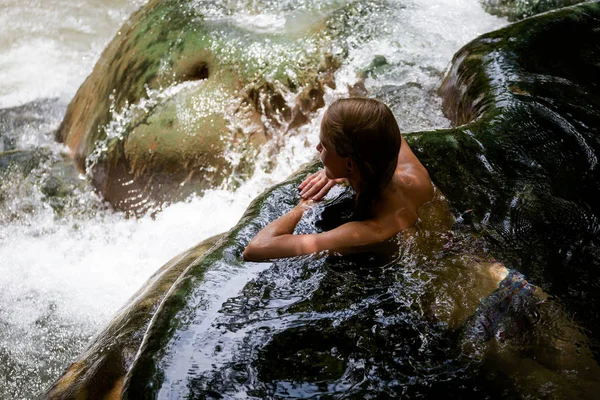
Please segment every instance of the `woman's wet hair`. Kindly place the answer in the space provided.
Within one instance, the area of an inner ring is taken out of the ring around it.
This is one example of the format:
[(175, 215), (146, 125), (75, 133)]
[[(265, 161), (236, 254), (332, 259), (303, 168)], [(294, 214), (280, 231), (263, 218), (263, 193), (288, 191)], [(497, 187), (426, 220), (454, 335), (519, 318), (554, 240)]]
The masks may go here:
[(355, 213), (355, 219), (366, 219), (372, 216), (374, 203), (379, 199), (395, 173), (401, 142), (401, 133), (395, 118), (390, 109), (383, 103), (375, 99), (361, 98), (349, 98), (334, 101), (329, 107), (324, 116), (321, 124), (322, 138), (325, 147), (331, 149), (341, 157), (350, 157), (360, 172), (360, 186), (356, 188), (357, 193)]

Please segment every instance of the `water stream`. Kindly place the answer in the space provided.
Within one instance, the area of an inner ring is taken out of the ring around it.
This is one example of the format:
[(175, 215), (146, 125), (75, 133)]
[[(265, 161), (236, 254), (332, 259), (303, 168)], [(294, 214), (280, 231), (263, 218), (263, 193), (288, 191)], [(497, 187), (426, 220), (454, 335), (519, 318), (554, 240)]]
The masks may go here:
[[(104, 47), (132, 12), (143, 4), (144, 0), (50, 0), (4, 0), (0, 6), (0, 83), (0, 152), (13, 148), (44, 151), (49, 159), (27, 173), (17, 170), (2, 172), (0, 187), (0, 384), (0, 398), (32, 398), (44, 390), (79, 353), (97, 332), (154, 271), (175, 255), (208, 237), (227, 230), (237, 222), (251, 200), (265, 189), (283, 179), (314, 156), (320, 113), (296, 135), (287, 138), (277, 157), (276, 168), (268, 173), (261, 167), (272, 161), (264, 154), (259, 157), (255, 175), (234, 192), (218, 189), (167, 207), (153, 217), (129, 218), (105, 205), (89, 186), (77, 191), (60, 212), (51, 206), (43, 190), (50, 163), (66, 154), (66, 148), (54, 142), (53, 131), (58, 127), (68, 103), (93, 67)], [(486, 14), (476, 0), (404, 0), (392, 3), (393, 12), (374, 12), (348, 39), (349, 56), (336, 76), (337, 89), (326, 92), (326, 102), (347, 94), (347, 88), (357, 81), (357, 72), (368, 67), (377, 55), (385, 57), (388, 65), (366, 77), (365, 85), (371, 94), (394, 105), (393, 109), (404, 132), (447, 126), (436, 91), (453, 54), (464, 44), (478, 35), (503, 26), (507, 21)], [(265, 1), (258, 13), (234, 15), (237, 24), (253, 27), (258, 32), (286, 29), (286, 22), (293, 12), (297, 23), (298, 10), (316, 8), (309, 0), (303, 3), (285, 1), (283, 6)], [(221, 17), (208, 1), (197, 6), (206, 8), (206, 15)]]

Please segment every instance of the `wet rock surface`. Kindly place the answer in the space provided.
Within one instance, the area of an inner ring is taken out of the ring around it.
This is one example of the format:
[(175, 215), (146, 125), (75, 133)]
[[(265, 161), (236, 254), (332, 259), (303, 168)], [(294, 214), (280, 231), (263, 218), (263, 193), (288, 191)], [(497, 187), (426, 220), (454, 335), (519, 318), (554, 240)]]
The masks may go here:
[(440, 90), (446, 115), (459, 127), (444, 131), (420, 133), (411, 137), (414, 151), (429, 169), (433, 179), (448, 197), (457, 211), (472, 210), (468, 218), (474, 226), (487, 229), (508, 263), (567, 304), (586, 328), (593, 332), (594, 348), (597, 355), (600, 326), (600, 311), (593, 304), (597, 305), (600, 281), (600, 256), (598, 239), (600, 210), (597, 201), (600, 191), (598, 163), (600, 114), (600, 89), (596, 77), (600, 72), (598, 60), (600, 38), (597, 28), (600, 5), (596, 2), (541, 15), (482, 36), (468, 44), (455, 55), (452, 66)]

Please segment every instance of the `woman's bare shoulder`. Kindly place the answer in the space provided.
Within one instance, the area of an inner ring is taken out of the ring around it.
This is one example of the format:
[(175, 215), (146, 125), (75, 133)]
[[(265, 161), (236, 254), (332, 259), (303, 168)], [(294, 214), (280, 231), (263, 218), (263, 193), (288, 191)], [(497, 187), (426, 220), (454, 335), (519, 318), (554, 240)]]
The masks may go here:
[(398, 165), (395, 178), (396, 186), (407, 202), (413, 203), (416, 208), (423, 203), (433, 199), (434, 191), (433, 185), (428, 172), (421, 164), (409, 163)]

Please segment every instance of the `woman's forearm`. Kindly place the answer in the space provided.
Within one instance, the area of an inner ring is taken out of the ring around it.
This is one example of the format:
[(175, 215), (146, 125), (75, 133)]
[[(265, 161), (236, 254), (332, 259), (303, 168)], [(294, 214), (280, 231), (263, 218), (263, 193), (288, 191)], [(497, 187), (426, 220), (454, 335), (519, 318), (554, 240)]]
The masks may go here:
[(269, 224), (264, 228), (253, 238), (244, 251), (243, 256), (245, 260), (259, 261), (270, 258), (273, 253), (273, 247), (277, 245), (276, 238), (286, 235), (291, 235), (302, 216), (304, 212), (309, 206), (309, 202), (303, 200), (300, 204), (286, 214)]
[(296, 207), (284, 215), (269, 224), (258, 233), (255, 237), (255, 239), (260, 238), (266, 239), (286, 234), (292, 234), (295, 228), (307, 207), (297, 206)]

